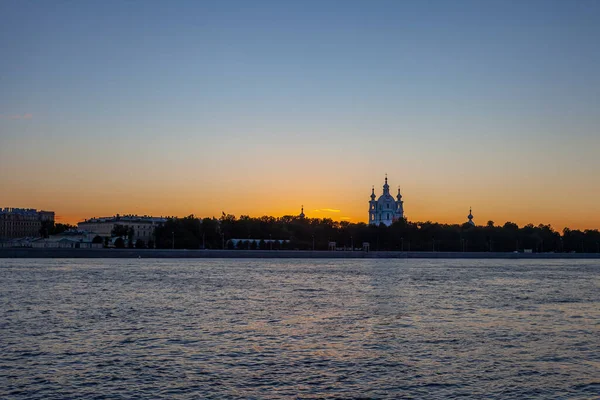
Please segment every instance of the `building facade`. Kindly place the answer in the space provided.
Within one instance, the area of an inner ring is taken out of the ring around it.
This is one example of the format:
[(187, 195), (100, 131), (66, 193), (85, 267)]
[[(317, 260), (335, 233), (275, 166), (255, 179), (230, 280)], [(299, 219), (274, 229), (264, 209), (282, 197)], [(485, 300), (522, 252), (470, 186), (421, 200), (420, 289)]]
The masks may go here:
[(147, 243), (150, 240), (154, 240), (154, 231), (157, 226), (165, 223), (167, 219), (162, 217), (141, 216), (133, 215), (126, 215), (122, 216), (118, 215), (110, 217), (91, 218), (78, 223), (78, 229), (94, 233), (103, 237), (111, 237), (113, 229), (119, 225), (124, 226), (129, 228), (133, 228), (133, 241), (142, 240)]
[(369, 224), (374, 225), (378, 225), (382, 223), (387, 226), (389, 226), (395, 221), (404, 218), (404, 213), (402, 197), (399, 187), (396, 199), (390, 194), (387, 176), (386, 175), (383, 187), (383, 193), (376, 201), (376, 197), (373, 186), (369, 204)]
[(0, 239), (6, 239), (28, 237), (39, 237), (43, 223), (47, 223), (50, 225), (54, 224), (55, 213), (51, 211), (39, 211), (34, 209), (14, 208), (4, 208), (0, 210)]

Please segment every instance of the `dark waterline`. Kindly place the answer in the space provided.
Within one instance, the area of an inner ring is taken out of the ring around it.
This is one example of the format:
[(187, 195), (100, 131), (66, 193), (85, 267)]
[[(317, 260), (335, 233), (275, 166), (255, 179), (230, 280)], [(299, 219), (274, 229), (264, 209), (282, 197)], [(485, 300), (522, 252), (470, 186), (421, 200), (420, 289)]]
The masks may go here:
[(96, 259), (92, 260), (38, 259), (24, 260), (0, 259), (0, 398), (30, 399), (97, 398), (365, 398), (592, 399), (600, 395), (600, 263), (596, 260), (147, 260)]
[(146, 249), (91, 249), (57, 248), (0, 248), (0, 258), (123, 258), (212, 258), (293, 259), (368, 259), (387, 258), (394, 259), (399, 258), (436, 259), (541, 259), (595, 259), (600, 260), (600, 253), (537, 253), (503, 252), (454, 252), (396, 251), (321, 251), (299, 250), (232, 250)]

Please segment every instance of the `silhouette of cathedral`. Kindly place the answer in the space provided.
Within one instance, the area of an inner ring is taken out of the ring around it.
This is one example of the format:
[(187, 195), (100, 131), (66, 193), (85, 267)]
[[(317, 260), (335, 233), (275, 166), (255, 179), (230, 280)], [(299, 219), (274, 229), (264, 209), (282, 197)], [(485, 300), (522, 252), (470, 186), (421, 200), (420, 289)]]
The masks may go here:
[(404, 218), (404, 214), (402, 196), (400, 192), (400, 187), (398, 187), (398, 193), (395, 200), (390, 194), (387, 176), (386, 173), (385, 182), (383, 186), (383, 193), (376, 201), (376, 196), (374, 192), (374, 186), (372, 189), (371, 199), (369, 202), (369, 224), (378, 225), (382, 223), (389, 227), (394, 221)]

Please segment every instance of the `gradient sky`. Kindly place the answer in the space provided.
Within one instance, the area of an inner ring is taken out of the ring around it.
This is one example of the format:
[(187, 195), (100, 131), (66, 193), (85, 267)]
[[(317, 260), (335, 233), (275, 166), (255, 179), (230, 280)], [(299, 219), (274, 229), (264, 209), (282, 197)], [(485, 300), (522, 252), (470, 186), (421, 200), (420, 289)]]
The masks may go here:
[(380, 193), (385, 172), (393, 189), (402, 186), (408, 219), (463, 223), (471, 205), (477, 222), (551, 223), (555, 228), (600, 228), (600, 1), (189, 1), (42, 1), (0, 1), (0, 206), (53, 209), (64, 223), (116, 213), (216, 216), (221, 214), (278, 215), (299, 213), (302, 203), (308, 216), (367, 221), (371, 185)]

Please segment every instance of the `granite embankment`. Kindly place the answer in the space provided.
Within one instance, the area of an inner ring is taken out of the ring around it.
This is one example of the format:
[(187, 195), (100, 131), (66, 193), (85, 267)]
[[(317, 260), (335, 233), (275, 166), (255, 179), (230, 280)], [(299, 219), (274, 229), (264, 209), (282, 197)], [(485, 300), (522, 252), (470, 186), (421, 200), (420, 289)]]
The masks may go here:
[(62, 249), (54, 248), (50, 249), (32, 248), (5, 248), (0, 250), (0, 258), (327, 258), (331, 259), (340, 258), (405, 258), (458, 259), (462, 258), (469, 259), (594, 259), (600, 259), (600, 253), (515, 253), (493, 252), (425, 252), (375, 251), (370, 252), (356, 251), (315, 251), (293, 250), (183, 250), (157, 249)]

